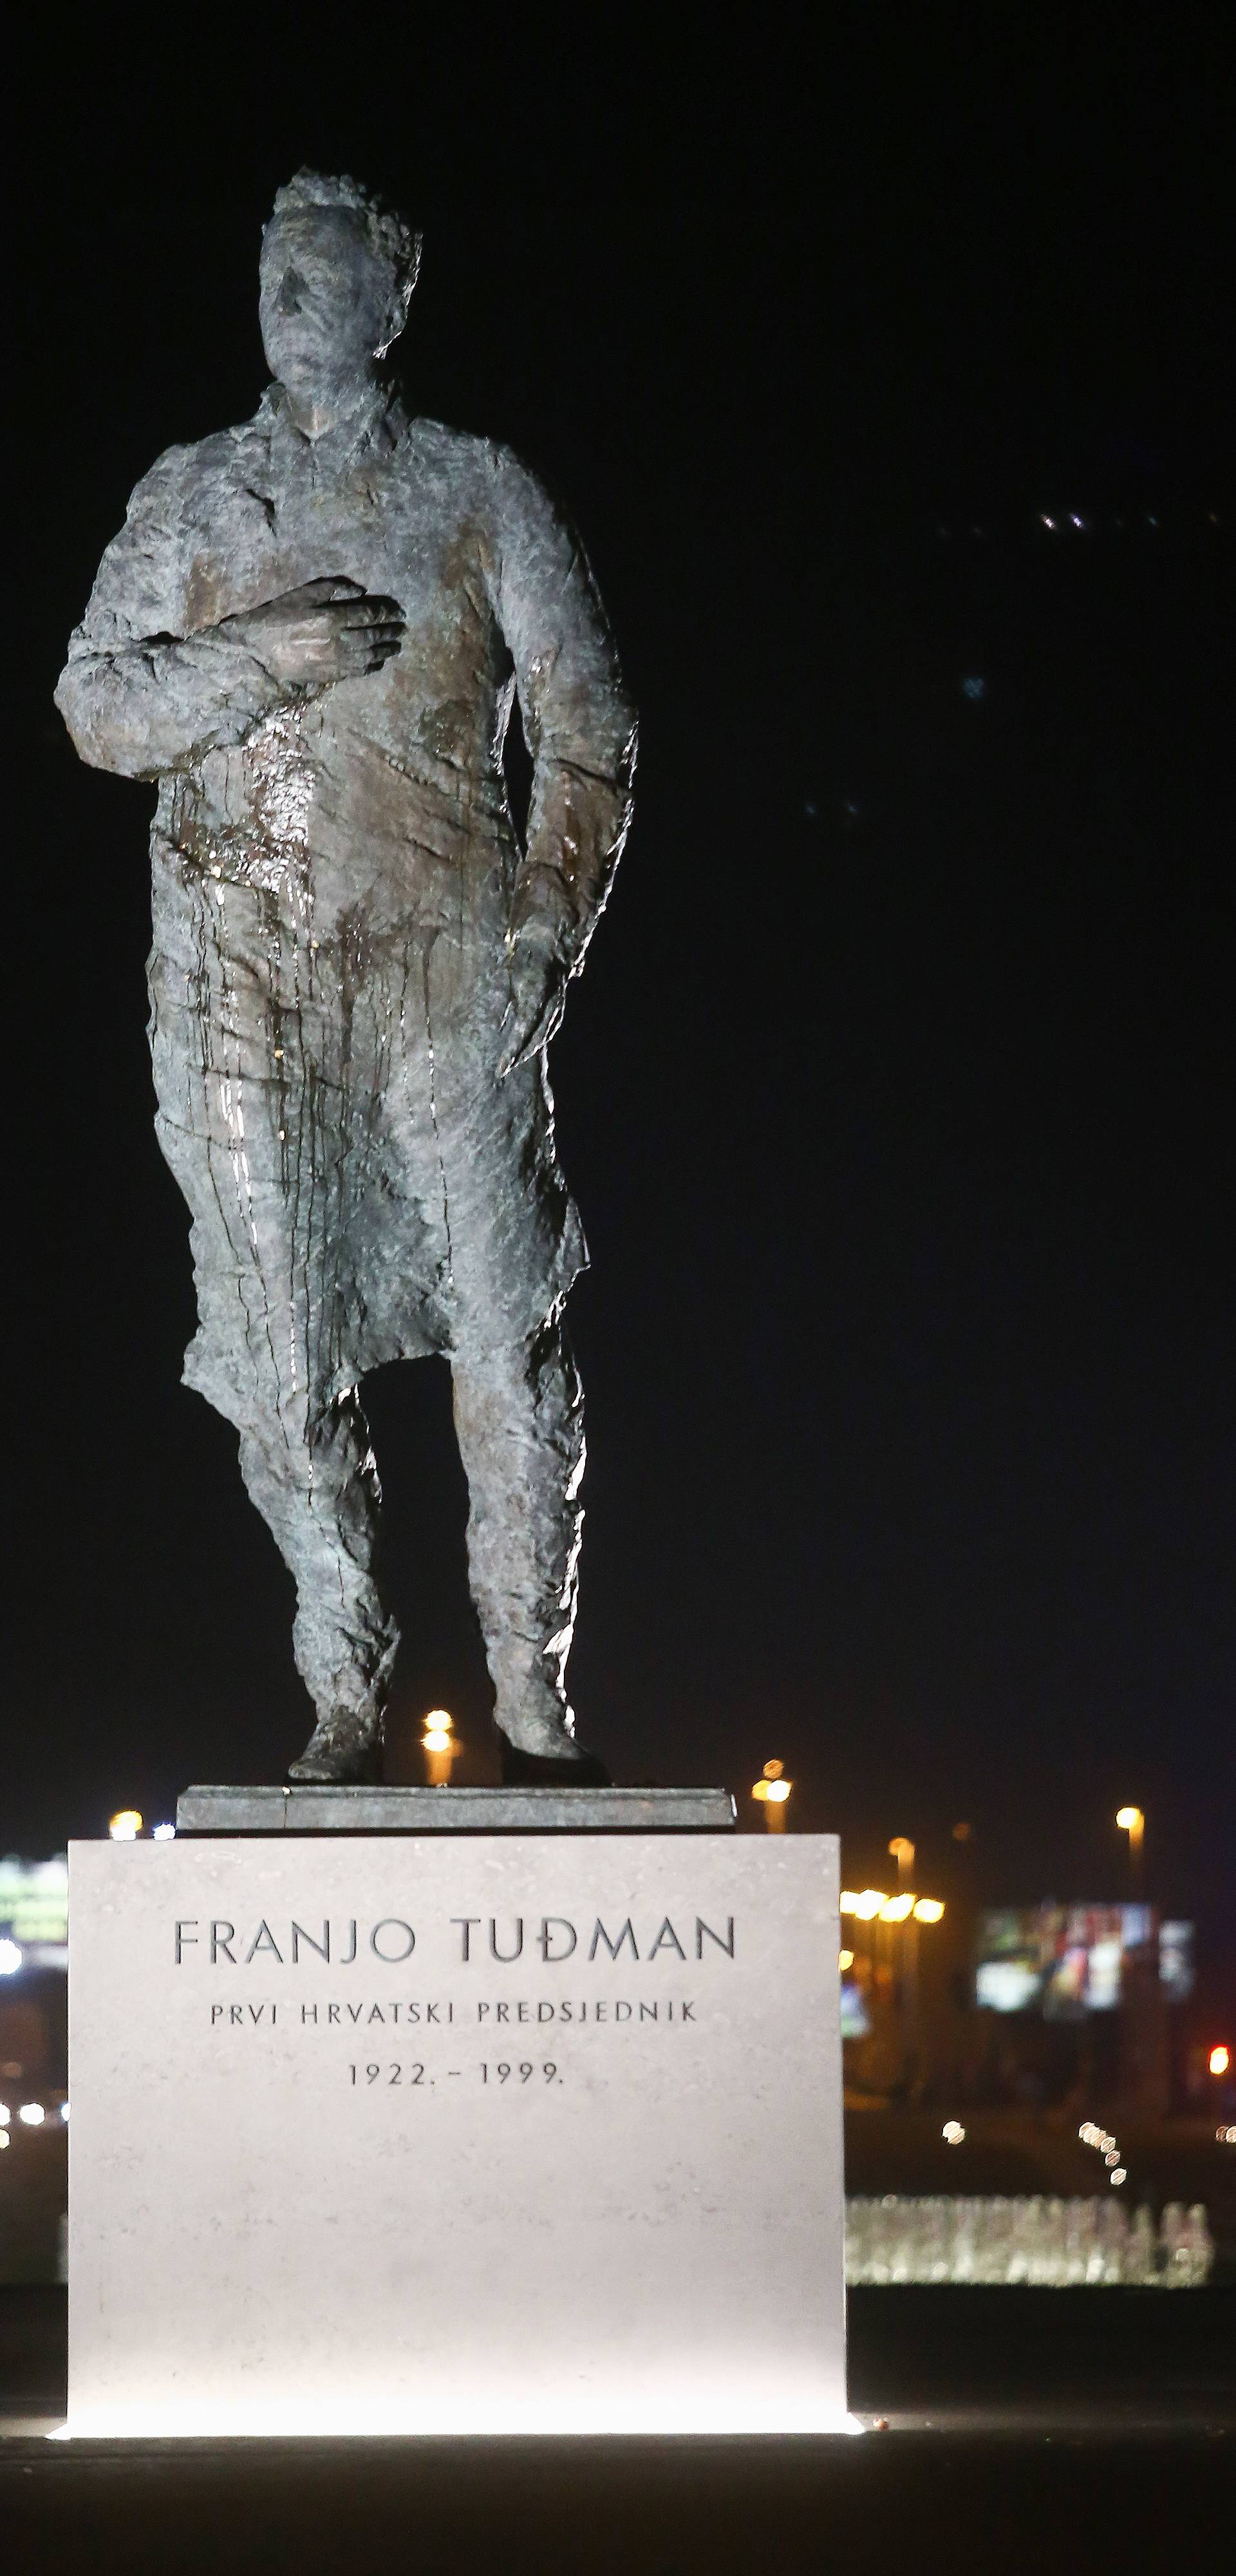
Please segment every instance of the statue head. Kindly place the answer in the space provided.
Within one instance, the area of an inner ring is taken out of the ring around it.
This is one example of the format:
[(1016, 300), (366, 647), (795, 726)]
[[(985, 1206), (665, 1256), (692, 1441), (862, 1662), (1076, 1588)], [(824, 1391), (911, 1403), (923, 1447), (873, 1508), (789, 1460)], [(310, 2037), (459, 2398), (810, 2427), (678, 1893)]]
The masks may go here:
[(372, 376), (375, 365), (402, 332), (419, 266), (421, 241), (402, 218), (348, 176), (324, 176), (303, 168), (277, 195), (272, 216), (264, 231), (260, 264), (260, 321), (264, 348), (272, 373), (300, 408), (329, 410), (341, 391)]

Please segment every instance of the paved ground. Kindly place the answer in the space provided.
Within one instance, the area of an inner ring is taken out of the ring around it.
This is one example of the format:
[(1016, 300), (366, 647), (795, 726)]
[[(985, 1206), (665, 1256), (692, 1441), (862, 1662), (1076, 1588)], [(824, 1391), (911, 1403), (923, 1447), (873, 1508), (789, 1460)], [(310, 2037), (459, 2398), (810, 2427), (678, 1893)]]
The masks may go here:
[(857, 2291), (851, 2301), (852, 2400), (863, 2417), (889, 2423), (863, 2440), (87, 2444), (49, 2443), (34, 2426), (52, 2420), (63, 2397), (63, 2296), (50, 2290), (0, 2293), (0, 2415), (32, 2427), (0, 2442), (0, 2527), (21, 2550), (12, 2565), (107, 2566), (168, 2571), (444, 2570), (638, 2571), (638, 2576), (819, 2571), (821, 2576), (972, 2571), (1121, 2569), (1121, 2576), (1168, 2576), (1210, 2554), (1229, 2522), (1236, 2406), (1236, 2293)]

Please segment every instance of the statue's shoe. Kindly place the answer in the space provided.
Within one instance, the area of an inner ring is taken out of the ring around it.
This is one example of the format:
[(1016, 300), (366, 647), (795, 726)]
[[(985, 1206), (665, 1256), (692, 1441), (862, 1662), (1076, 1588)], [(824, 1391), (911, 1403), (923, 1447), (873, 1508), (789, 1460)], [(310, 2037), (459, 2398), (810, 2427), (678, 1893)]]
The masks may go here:
[(327, 1718), (317, 1726), (302, 1755), (288, 1767), (288, 1781), (300, 1784), (375, 1785), (381, 1778), (382, 1732), (371, 1724), (366, 1725), (349, 1716)]
[(599, 1759), (568, 1737), (563, 1738), (565, 1750), (560, 1754), (545, 1755), (528, 1752), (503, 1737), (501, 1742), (502, 1785), (536, 1785), (578, 1787), (607, 1787), (612, 1785), (610, 1774)]

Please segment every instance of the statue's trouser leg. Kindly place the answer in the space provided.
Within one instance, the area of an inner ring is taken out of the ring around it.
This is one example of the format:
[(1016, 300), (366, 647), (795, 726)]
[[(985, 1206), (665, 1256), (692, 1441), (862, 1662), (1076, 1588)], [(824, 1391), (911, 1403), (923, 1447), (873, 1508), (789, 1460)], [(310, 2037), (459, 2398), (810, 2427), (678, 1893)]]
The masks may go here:
[(285, 1414), (264, 1415), (241, 1426), (240, 1461), (245, 1487), (267, 1524), (298, 1588), (293, 1636), (295, 1661), (312, 1699), (319, 1722), (341, 1717), (365, 1737), (377, 1734), (399, 1633), (380, 1602), (371, 1572), (377, 1536), (380, 1494), (366, 1417), (353, 1390), (300, 1426), (285, 1425)]
[(455, 1424), (470, 1496), (467, 1538), (471, 1585), (496, 1694), (495, 1720), (508, 1739), (528, 1752), (553, 1757), (568, 1749), (572, 1726), (563, 1679), (574, 1624), (577, 1564), (582, 1513), (578, 1500), (584, 1457), (582, 1389), (561, 1324), (555, 1319), (521, 1344), (452, 1357)]

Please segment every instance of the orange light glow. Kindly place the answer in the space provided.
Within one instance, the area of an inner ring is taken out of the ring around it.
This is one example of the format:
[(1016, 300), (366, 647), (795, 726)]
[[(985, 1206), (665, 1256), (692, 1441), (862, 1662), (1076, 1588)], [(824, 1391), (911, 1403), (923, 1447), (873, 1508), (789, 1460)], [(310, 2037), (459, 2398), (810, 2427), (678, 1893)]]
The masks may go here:
[(1218, 2044), (1210, 2050), (1208, 2061), (1209, 2071), (1214, 2076), (1222, 2076), (1228, 2073), (1231, 2066), (1231, 2049), (1225, 2044)]

